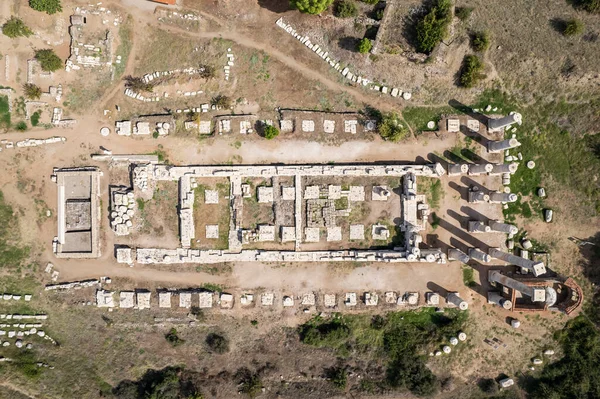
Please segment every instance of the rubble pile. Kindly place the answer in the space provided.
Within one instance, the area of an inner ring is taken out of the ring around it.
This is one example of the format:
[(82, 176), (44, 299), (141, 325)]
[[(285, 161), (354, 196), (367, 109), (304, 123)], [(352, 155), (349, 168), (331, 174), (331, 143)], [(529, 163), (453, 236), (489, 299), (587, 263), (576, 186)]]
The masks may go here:
[(133, 225), (131, 218), (135, 215), (135, 200), (133, 191), (126, 189), (127, 190), (112, 191), (111, 213), (110, 214), (111, 226), (116, 235), (122, 236), (130, 234), (130, 231)]

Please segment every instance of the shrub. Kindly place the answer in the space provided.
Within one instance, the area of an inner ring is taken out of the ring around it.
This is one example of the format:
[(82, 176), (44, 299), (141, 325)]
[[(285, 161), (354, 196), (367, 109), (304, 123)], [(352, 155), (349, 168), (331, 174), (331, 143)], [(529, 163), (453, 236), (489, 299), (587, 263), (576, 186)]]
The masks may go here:
[(22, 132), (27, 130), (28, 128), (28, 127), (26, 123), (27, 122), (21, 121), (15, 125), (15, 129)]
[(376, 330), (380, 330), (384, 328), (386, 326), (387, 322), (387, 321), (383, 316), (379, 315), (375, 315), (371, 320), (371, 328)]
[(358, 43), (357, 47), (357, 51), (362, 54), (365, 54), (369, 52), (372, 48), (372, 44), (371, 40), (367, 38), (362, 38)]
[(37, 11), (44, 12), (50, 15), (62, 11), (62, 8), (60, 0), (29, 0), (29, 4), (31, 8)]
[(261, 391), (263, 387), (262, 381), (260, 379), (258, 374), (252, 373), (249, 369), (245, 368), (241, 368), (236, 372), (235, 377), (238, 381), (240, 392), (244, 393), (248, 395), (252, 398), (258, 395)]
[(451, 0), (437, 0), (437, 2), (423, 18), (417, 21), (415, 29), (417, 37), (417, 48), (420, 52), (429, 53), (442, 41), (447, 34), (448, 27), (451, 21)]
[(316, 321), (307, 323), (299, 327), (300, 340), (306, 344), (318, 347), (324, 347), (322, 346), (333, 347), (338, 346), (344, 342), (350, 335), (351, 331), (349, 327), (338, 320), (334, 320), (326, 323), (317, 324), (318, 320)]
[(490, 46), (490, 40), (489, 33), (486, 31), (481, 31), (477, 32), (474, 32), (472, 36), (472, 46), (475, 52), (476, 51), (483, 51), (487, 50)]
[(600, 0), (575, 0), (574, 2), (577, 7), (585, 10), (591, 13), (600, 13)]
[(12, 16), (2, 27), (2, 33), (7, 36), (11, 38), (22, 37), (30, 37), (33, 33), (24, 23), (21, 19)]
[(297, 9), (301, 12), (307, 13), (315, 15), (320, 14), (328, 8), (332, 4), (333, 0), (290, 0), (291, 6)]
[(41, 111), (35, 111), (31, 116), (31, 125), (35, 127), (36, 126), (39, 124), (39, 120), (41, 115)]
[(455, 10), (455, 14), (460, 20), (464, 22), (465, 21), (470, 17), (474, 8), (470, 7), (457, 7)]
[(216, 74), (215, 68), (209, 65), (204, 65), (199, 68), (202, 68), (202, 72), (200, 72), (200, 77), (203, 78), (208, 79), (213, 78), (217, 75)]
[(155, 130), (152, 134), (152, 136), (155, 140), (156, 139), (159, 137), (159, 132)]
[(216, 353), (221, 354), (225, 353), (229, 351), (229, 342), (227, 338), (221, 335), (214, 333), (210, 333), (206, 338), (206, 343), (211, 350)]
[(270, 140), (278, 136), (279, 132), (279, 130), (273, 126), (269, 125), (265, 125), (263, 129), (263, 133), (265, 138), (269, 140)]
[(343, 18), (356, 17), (358, 14), (358, 10), (354, 1), (350, 0), (341, 0), (336, 4), (335, 11), (335, 15), (338, 17)]
[(573, 36), (582, 34), (585, 28), (585, 27), (584, 23), (579, 20), (575, 19), (570, 19), (572, 20), (566, 21), (564, 28), (563, 33), (566, 36)]
[(374, 19), (380, 21), (383, 19), (384, 13), (384, 9), (382, 8), (377, 10), (374, 15)]
[(35, 51), (35, 59), (39, 62), (41, 67), (43, 71), (53, 72), (63, 67), (63, 62), (56, 54), (52, 49), (44, 49)]
[(125, 82), (125, 86), (130, 89), (136, 92), (152, 92), (154, 87), (155, 86), (151, 83), (144, 81), (144, 79), (140, 77), (127, 76), (123, 78)]
[(174, 347), (178, 346), (184, 343), (185, 341), (178, 336), (178, 332), (175, 328), (171, 328), (169, 332), (165, 335), (165, 339)]
[(466, 88), (470, 88), (477, 84), (480, 80), (486, 77), (483, 73), (484, 65), (480, 58), (474, 55), (466, 55), (463, 60), (463, 63), (460, 75), (460, 85)]
[(380, 0), (361, 0), (362, 2), (373, 5), (376, 4), (378, 4)]
[(222, 95), (218, 95), (211, 100), (211, 105), (214, 105), (218, 107), (225, 108), (231, 108), (232, 104), (232, 101), (230, 97)]
[(378, 131), (381, 137), (386, 140), (394, 142), (397, 142), (407, 137), (408, 133), (409, 133), (406, 127), (401, 121), (399, 115), (394, 113), (383, 114), (380, 122), (378, 127)]
[(41, 97), (42, 91), (40, 87), (34, 84), (26, 83), (23, 87), (25, 97), (29, 99), (38, 99)]
[(347, 382), (347, 373), (345, 369), (341, 367), (333, 367), (326, 370), (326, 378), (330, 379), (334, 386), (340, 389), (345, 389)]
[(487, 394), (495, 394), (499, 391), (498, 386), (498, 385), (494, 379), (490, 378), (484, 378), (484, 379), (479, 380), (478, 385), (482, 392), (486, 393)]

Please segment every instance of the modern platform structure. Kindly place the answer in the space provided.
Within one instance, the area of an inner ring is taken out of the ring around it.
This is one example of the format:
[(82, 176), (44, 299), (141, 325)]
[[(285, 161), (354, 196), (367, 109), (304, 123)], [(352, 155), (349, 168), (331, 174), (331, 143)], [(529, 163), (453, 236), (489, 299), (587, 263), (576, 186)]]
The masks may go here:
[(100, 256), (99, 239), (100, 212), (99, 197), (101, 172), (96, 168), (74, 168), (70, 169), (55, 169), (52, 178), (58, 185), (58, 209), (57, 213), (58, 223), (58, 234), (55, 240), (54, 251), (56, 256), (60, 258), (96, 258)]

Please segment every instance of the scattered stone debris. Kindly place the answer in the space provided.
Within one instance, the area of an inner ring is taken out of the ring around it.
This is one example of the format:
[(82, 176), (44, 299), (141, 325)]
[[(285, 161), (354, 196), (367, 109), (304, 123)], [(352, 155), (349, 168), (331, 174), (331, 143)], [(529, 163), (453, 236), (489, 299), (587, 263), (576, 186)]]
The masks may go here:
[(46, 285), (45, 288), (46, 291), (54, 291), (58, 290), (62, 291), (74, 289), (76, 290), (79, 289), (98, 286), (100, 284), (100, 280), (96, 279), (90, 279), (86, 280), (71, 282), (56, 284)]
[[(135, 214), (136, 204), (133, 190), (126, 188), (118, 187), (120, 188), (111, 188), (111, 202), (110, 223), (112, 228), (116, 235), (121, 236), (129, 235), (133, 225), (132, 221)], [(130, 262), (121, 262), (124, 263), (132, 263)]]

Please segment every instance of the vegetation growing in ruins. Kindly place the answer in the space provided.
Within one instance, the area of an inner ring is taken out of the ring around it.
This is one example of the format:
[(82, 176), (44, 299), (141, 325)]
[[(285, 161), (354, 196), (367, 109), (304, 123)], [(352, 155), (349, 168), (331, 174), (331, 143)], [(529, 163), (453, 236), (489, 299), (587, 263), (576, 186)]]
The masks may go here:
[(573, 2), (577, 7), (582, 9), (591, 13), (600, 13), (600, 0), (574, 0)]
[(231, 108), (232, 104), (232, 100), (230, 97), (223, 95), (219, 95), (214, 97), (213, 97), (211, 101), (211, 105), (212, 105), (226, 109)]
[(451, 0), (437, 0), (427, 13), (420, 19), (417, 22), (415, 27), (417, 39), (417, 50), (424, 53), (430, 53), (444, 38), (447, 34), (448, 28), (451, 22), (452, 14), (452, 5)]
[(471, 40), (471, 44), (474, 51), (481, 52), (487, 50), (490, 46), (490, 41), (491, 43), (489, 32), (485, 31), (477, 31), (472, 34)]
[(13, 212), (13, 207), (6, 202), (3, 194), (0, 190), (0, 267), (17, 267), (21, 265), (29, 255), (30, 248), (21, 246), (18, 224), (18, 218)]
[(114, 63), (114, 77), (117, 79), (121, 77), (125, 70), (130, 52), (133, 45), (133, 28), (133, 17), (129, 14), (126, 20), (119, 26), (119, 30), (118, 34), (119, 38), (119, 45), (116, 51), (116, 57), (121, 56), (120, 63)]
[(199, 389), (196, 385), (196, 377), (193, 373), (187, 372), (181, 367), (168, 367), (161, 370), (149, 370), (137, 381), (124, 380), (117, 385), (110, 393), (118, 399), (177, 399), (181, 398), (192, 399), (202, 399), (202, 395)]
[(28, 37), (32, 35), (33, 31), (25, 25), (23, 21), (15, 16), (11, 16), (11, 17), (2, 27), (2, 33), (7, 36), (11, 38), (22, 37)]
[(484, 65), (480, 58), (475, 55), (466, 55), (463, 60), (459, 81), (460, 81), (460, 85), (466, 88), (471, 88), (478, 84), (478, 83), (487, 76), (483, 73)]
[(263, 134), (266, 139), (270, 140), (278, 136), (279, 134), (279, 130), (273, 126), (271, 125), (265, 125), (263, 128)]
[(229, 351), (229, 340), (225, 336), (215, 333), (210, 333), (206, 338), (206, 343), (209, 349), (214, 353), (221, 354), (225, 353)]
[(53, 49), (43, 49), (35, 51), (35, 59), (39, 62), (42, 69), (43, 70), (48, 72), (52, 72), (62, 68), (63, 66), (63, 61), (56, 54)]
[(29, 4), (31, 8), (37, 11), (44, 12), (51, 15), (62, 11), (62, 6), (60, 0), (29, 0)]
[(42, 91), (40, 87), (34, 84), (28, 83), (27, 83), (23, 85), (24, 94), (26, 98), (30, 99), (35, 100), (39, 99), (41, 97)]
[(328, 379), (338, 388), (342, 389), (342, 390), (346, 388), (347, 382), (347, 373), (345, 368), (341, 367), (333, 367), (326, 370), (325, 374)]
[(171, 328), (167, 334), (165, 335), (165, 339), (174, 347), (178, 346), (184, 343), (185, 341), (178, 336), (178, 332), (175, 328)]
[(340, 18), (344, 18), (355, 17), (358, 15), (358, 10), (356, 5), (353, 0), (341, 0), (336, 3), (335, 8), (335, 15)]
[(11, 115), (9, 111), (9, 104), (8, 97), (6, 96), (0, 96), (0, 128), (4, 128), (2, 129), (7, 130), (10, 128), (11, 124)]
[(373, 4), (378, 4), (380, 0), (360, 0), (365, 3), (375, 5)]
[(339, 356), (345, 357), (352, 354), (358, 356), (367, 353), (380, 358), (387, 362), (387, 371), (380, 381), (375, 381), (378, 385), (396, 389), (409, 390), (415, 395), (426, 396), (437, 391), (439, 384), (437, 378), (426, 365), (425, 351), (427, 346), (437, 342), (443, 337), (454, 335), (459, 331), (465, 322), (467, 316), (466, 312), (451, 311), (441, 314), (432, 309), (425, 309), (420, 311), (404, 312), (392, 312), (380, 317), (384, 320), (373, 323), (374, 318), (368, 315), (336, 315), (329, 319), (317, 316), (299, 327), (298, 331), (300, 339), (303, 343), (317, 347), (334, 349)]
[(143, 78), (139, 77), (134, 77), (130, 75), (125, 77), (124, 76), (125, 86), (128, 88), (136, 92), (152, 92), (154, 88), (154, 84), (150, 82), (146, 82)]
[(456, 17), (457, 17), (463, 22), (467, 20), (471, 15), (474, 9), (473, 7), (456, 7), (455, 12)]
[(398, 114), (391, 112), (393, 113), (382, 114), (378, 124), (378, 131), (381, 137), (386, 140), (394, 142), (397, 142), (407, 137), (409, 133), (408, 129), (404, 125), (400, 118)]
[(301, 12), (317, 15), (320, 14), (328, 8), (332, 4), (333, 0), (290, 0), (291, 6), (297, 9)]
[(40, 123), (39, 122), (41, 115), (41, 111), (38, 110), (32, 114), (30, 119), (31, 123), (31, 125), (35, 127), (36, 126)]
[(572, 19), (570, 20), (565, 22), (563, 33), (566, 36), (574, 36), (582, 34), (585, 28), (585, 26), (583, 22), (577, 19)]
[(256, 396), (262, 391), (263, 385), (258, 374), (252, 372), (246, 368), (242, 368), (237, 371), (235, 376), (238, 381), (239, 388), (240, 392), (244, 393), (248, 395), (252, 398)]
[(27, 130), (28, 128), (28, 127), (25, 121), (19, 121), (19, 122), (15, 124), (15, 129), (18, 131), (22, 132)]
[(358, 42), (357, 47), (357, 51), (362, 54), (365, 54), (371, 51), (372, 47), (372, 43), (370, 39), (366, 38), (363, 38)]

